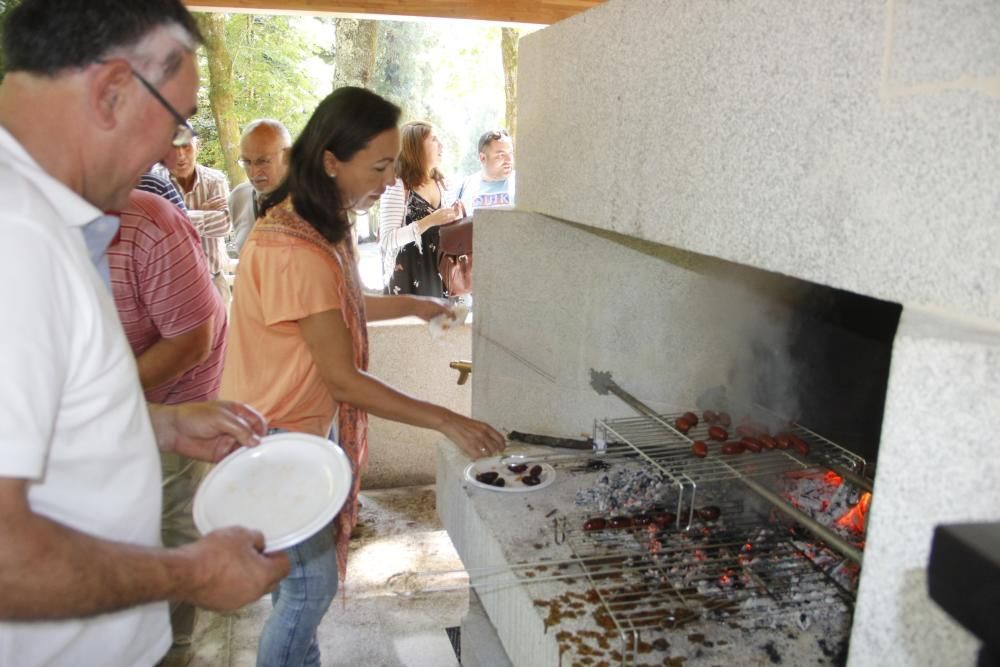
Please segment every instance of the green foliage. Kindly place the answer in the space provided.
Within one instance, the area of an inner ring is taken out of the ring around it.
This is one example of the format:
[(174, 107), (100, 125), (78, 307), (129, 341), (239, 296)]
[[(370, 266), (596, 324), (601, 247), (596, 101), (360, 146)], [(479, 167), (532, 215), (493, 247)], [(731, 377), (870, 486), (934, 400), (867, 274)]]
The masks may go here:
[[(324, 45), (317, 33), (318, 19), (305, 17), (235, 14), (227, 17), (227, 44), (233, 59), (233, 78), (238, 92), (235, 98), (237, 121), (241, 128), (251, 120), (263, 117), (277, 118), (288, 127), (293, 136), (297, 135), (318, 103), (331, 90), (327, 70), (319, 56)], [(221, 169), (223, 161), (216, 128), (208, 101), (207, 89), (204, 85), (199, 92), (199, 112), (191, 121), (199, 134), (202, 148), (199, 163)], [(203, 77), (207, 69), (203, 50), (198, 54)]]
[(376, 74), (372, 84), (375, 91), (403, 108), (405, 119), (431, 119), (427, 100), (432, 94), (434, 83), (434, 69), (425, 56), (439, 47), (437, 35), (427, 29), (425, 24), (412, 22), (382, 21), (381, 25)]
[[(9, 12), (19, 5), (21, 0), (0, 0), (0, 26), (4, 23)], [(2, 44), (0, 44), (0, 81), (2, 81), (6, 72), (6, 64), (2, 49)]]
[(500, 30), (497, 26), (462, 20), (436, 20), (415, 22), (384, 21), (379, 41), (378, 67), (373, 89), (402, 107), (404, 120), (427, 119), (437, 127), (445, 148), (443, 170), (456, 181), (479, 168), (477, 146), (478, 138), (485, 130), (502, 126), (505, 113), (504, 84), (500, 46)]
[[(505, 114), (504, 81), (499, 25), (444, 19), (419, 21), (379, 21), (376, 66), (370, 87), (402, 107), (404, 120), (425, 119), (435, 124), (445, 145), (444, 172), (457, 179), (478, 169), (477, 139), (483, 131), (503, 126)], [(297, 16), (234, 14), (227, 16), (227, 45), (233, 57), (232, 76), (236, 85), (236, 120), (241, 128), (254, 118), (269, 117), (280, 119), (296, 137), (319, 101), (339, 83), (335, 67), (337, 48), (335, 30), (340, 19)], [(203, 49), (198, 53), (204, 83), (199, 93), (199, 112), (190, 120), (201, 138), (201, 163), (220, 169), (224, 168), (218, 134), (208, 101), (206, 56)], [(0, 0), (0, 19), (17, 4), (21, 0)], [(0, 55), (0, 79), (4, 71)]]

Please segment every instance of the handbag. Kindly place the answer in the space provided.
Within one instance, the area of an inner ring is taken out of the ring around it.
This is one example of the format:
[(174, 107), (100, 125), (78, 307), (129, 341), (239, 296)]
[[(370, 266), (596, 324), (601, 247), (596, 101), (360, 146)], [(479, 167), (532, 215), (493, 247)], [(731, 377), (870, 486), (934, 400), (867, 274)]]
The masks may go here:
[(472, 293), (472, 264), (473, 222), (471, 216), (461, 220), (439, 227), (439, 239), (437, 265), (438, 270), (445, 288), (450, 296), (457, 296)]

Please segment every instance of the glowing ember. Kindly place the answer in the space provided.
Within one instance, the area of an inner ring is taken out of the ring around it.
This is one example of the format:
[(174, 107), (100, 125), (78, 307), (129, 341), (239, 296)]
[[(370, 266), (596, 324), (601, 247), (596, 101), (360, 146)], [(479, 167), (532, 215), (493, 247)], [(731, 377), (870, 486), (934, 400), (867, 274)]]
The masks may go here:
[(871, 500), (871, 493), (866, 492), (861, 495), (857, 504), (836, 521), (837, 525), (857, 533), (863, 533), (865, 529), (865, 524), (866, 516)]
[(827, 471), (824, 476), (824, 481), (832, 486), (839, 486), (842, 482), (842, 478), (833, 471)]

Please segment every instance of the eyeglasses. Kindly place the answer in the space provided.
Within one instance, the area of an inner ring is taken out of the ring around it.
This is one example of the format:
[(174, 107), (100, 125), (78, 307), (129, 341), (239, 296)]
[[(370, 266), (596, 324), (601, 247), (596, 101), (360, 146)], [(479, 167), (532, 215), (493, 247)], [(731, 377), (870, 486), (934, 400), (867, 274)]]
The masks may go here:
[(280, 152), (276, 153), (273, 153), (251, 160), (244, 158), (240, 158), (237, 162), (242, 168), (249, 171), (252, 168), (265, 168), (271, 165), (273, 161), (273, 157), (279, 154)]
[(161, 94), (157, 89), (129, 64), (132, 73), (137, 79), (153, 96), (174, 118), (178, 124), (171, 142), (174, 147), (182, 147), (190, 145), (197, 133), (188, 122)]
[[(198, 136), (196, 131), (192, 128), (188, 122), (161, 94), (151, 83), (147, 80), (129, 63), (128, 64), (131, 72), (136, 78), (150, 93), (161, 105), (165, 109), (170, 113), (177, 122), (177, 126), (172, 139), (172, 145), (175, 147), (182, 147), (190, 145), (194, 138)], [(97, 64), (106, 64), (108, 60), (97, 60)]]

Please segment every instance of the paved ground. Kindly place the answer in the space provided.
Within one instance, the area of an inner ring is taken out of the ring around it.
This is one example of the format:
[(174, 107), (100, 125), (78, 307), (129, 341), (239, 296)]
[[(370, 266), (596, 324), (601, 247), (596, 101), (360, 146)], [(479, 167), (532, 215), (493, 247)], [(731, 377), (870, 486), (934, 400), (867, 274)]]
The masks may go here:
[[(364, 492), (362, 496), (361, 526), (352, 542), (344, 599), (337, 598), (319, 630), (324, 667), (452, 667), (459, 665), (444, 628), (458, 626), (468, 607), (467, 576), (461, 571), (462, 565), (435, 512), (434, 486), (422, 486)], [(270, 610), (270, 598), (264, 598), (237, 613), (228, 615), (199, 612), (192, 648), (186, 652), (173, 651), (163, 667), (252, 667), (255, 663), (257, 638)], [(408, 597), (394, 593), (403, 586), (389, 582), (391, 575), (402, 572), (447, 573), (418, 578), (409, 577), (410, 587), (453, 589)]]

